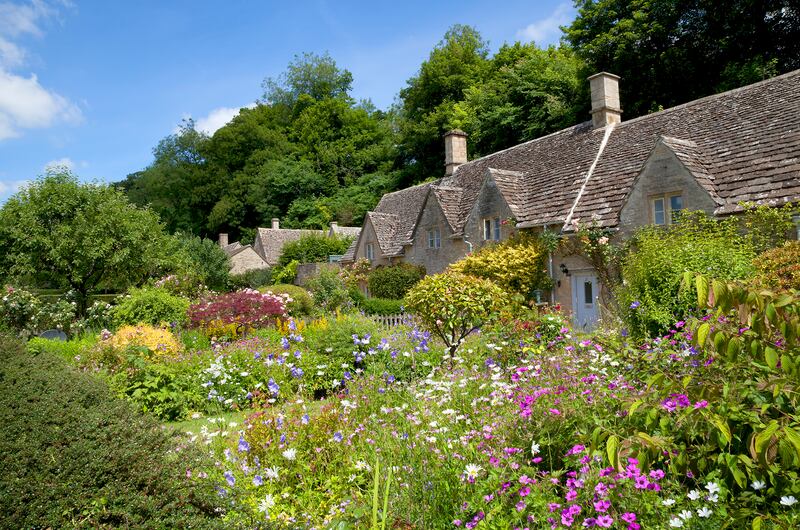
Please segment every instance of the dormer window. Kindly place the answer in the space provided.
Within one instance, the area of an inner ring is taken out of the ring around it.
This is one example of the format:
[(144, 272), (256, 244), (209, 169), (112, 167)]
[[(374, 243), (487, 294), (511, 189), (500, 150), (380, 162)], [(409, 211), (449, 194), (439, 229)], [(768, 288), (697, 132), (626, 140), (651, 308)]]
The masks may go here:
[(439, 249), (441, 246), (441, 236), (439, 228), (436, 227), (427, 231), (428, 241), (428, 249)]
[(373, 243), (366, 243), (365, 248), (365, 253), (366, 257), (369, 261), (373, 261), (374, 259), (374, 248)]
[(486, 241), (494, 240), (495, 241), (499, 241), (501, 236), (501, 222), (499, 216), (494, 218), (483, 218), (483, 239)]
[(652, 222), (656, 225), (669, 225), (675, 222), (680, 211), (684, 209), (682, 194), (667, 194), (667, 195), (652, 197), (651, 204)]

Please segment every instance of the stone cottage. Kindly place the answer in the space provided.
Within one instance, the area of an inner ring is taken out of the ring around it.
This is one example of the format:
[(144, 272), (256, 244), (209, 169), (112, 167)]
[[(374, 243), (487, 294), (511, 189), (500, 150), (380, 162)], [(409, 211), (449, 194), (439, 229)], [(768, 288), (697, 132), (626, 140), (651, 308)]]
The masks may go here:
[(259, 269), (271, 267), (277, 264), (285, 244), (299, 239), (303, 236), (311, 234), (324, 235), (328, 237), (358, 237), (361, 229), (357, 227), (340, 226), (332, 221), (328, 230), (285, 229), (280, 227), (279, 219), (273, 217), (270, 228), (258, 228), (254, 244), (244, 246), (237, 242), (228, 244), (228, 234), (219, 234), (219, 244), (228, 255), (231, 261), (231, 274), (240, 274), (249, 270)]
[[(361, 233), (342, 261), (367, 258), (375, 267), (404, 261), (425, 266), (428, 273), (436, 273), (474, 249), (491, 242), (504, 240), (516, 229), (554, 232), (567, 235), (575, 232), (575, 222), (592, 223), (618, 233), (621, 238), (643, 224), (670, 225), (677, 210), (701, 210), (718, 217), (741, 212), (743, 201), (776, 205), (800, 201), (800, 70), (754, 84), (623, 122), (619, 99), (619, 77), (605, 72), (589, 77), (592, 102), (592, 120), (469, 162), (466, 133), (456, 130), (445, 134), (445, 175), (438, 180), (385, 195), (366, 219)], [(596, 271), (579, 256), (550, 255), (547, 269), (555, 284), (549, 300), (572, 314), (577, 326), (591, 326), (597, 319), (599, 286)]]

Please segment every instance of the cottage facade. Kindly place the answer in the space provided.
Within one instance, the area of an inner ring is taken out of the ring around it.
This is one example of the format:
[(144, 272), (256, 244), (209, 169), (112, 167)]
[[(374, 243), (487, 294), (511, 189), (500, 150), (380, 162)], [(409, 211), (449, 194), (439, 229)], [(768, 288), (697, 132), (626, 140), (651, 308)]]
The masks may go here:
[[(508, 238), (514, 230), (552, 231), (567, 235), (574, 233), (574, 223), (592, 223), (624, 237), (643, 224), (670, 224), (676, 210), (701, 210), (718, 217), (741, 212), (743, 201), (777, 206), (800, 201), (800, 70), (754, 84), (624, 122), (619, 103), (619, 78), (603, 72), (589, 78), (592, 97), (592, 120), (472, 161), (467, 160), (467, 136), (459, 130), (445, 134), (445, 176), (436, 181), (388, 194), (368, 216), (361, 235), (345, 256), (345, 262), (367, 257), (375, 267), (403, 261), (424, 265), (428, 273), (437, 273), (470, 251), (488, 243)], [(578, 326), (591, 326), (598, 316), (599, 282), (591, 265), (578, 256), (550, 255), (547, 268), (555, 284), (549, 299), (572, 314)]]

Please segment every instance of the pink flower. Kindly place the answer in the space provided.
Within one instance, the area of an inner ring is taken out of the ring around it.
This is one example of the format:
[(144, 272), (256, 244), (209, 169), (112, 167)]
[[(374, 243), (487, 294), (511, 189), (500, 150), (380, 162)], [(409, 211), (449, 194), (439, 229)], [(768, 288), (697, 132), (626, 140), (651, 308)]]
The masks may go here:
[(519, 512), (523, 511), (526, 507), (526, 503), (523, 501), (518, 501), (520, 502), (516, 503), (515, 507)]
[(621, 515), (621, 519), (627, 523), (631, 523), (635, 522), (637, 517), (635, 513), (630, 512), (626, 512)]
[(614, 521), (612, 517), (608, 515), (602, 515), (598, 517), (596, 521), (598, 526), (606, 528), (611, 527)]
[(520, 489), (519, 492), (520, 497), (525, 497), (530, 494), (530, 488), (526, 486), (526, 487)]
[(594, 507), (597, 512), (606, 512), (609, 508), (611, 504), (609, 501), (605, 500), (600, 500), (602, 501), (598, 501), (594, 502)]

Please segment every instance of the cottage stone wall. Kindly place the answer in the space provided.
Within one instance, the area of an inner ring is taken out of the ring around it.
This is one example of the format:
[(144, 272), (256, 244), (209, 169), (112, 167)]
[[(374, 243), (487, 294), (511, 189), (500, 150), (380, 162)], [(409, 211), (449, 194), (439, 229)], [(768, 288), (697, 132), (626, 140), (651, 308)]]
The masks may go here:
[(651, 198), (680, 192), (685, 210), (702, 210), (711, 215), (717, 205), (706, 190), (698, 182), (676, 156), (673, 151), (660, 142), (654, 149), (634, 183), (620, 214), (620, 230), (624, 238), (630, 235), (637, 228), (652, 223)]
[(230, 274), (241, 274), (250, 270), (268, 268), (268, 266), (265, 262), (252, 247), (248, 247), (233, 256), (230, 260), (231, 265)]
[(319, 275), (322, 270), (330, 269), (339, 271), (340, 265), (337, 263), (317, 262), (319, 263), (309, 263), (299, 264), (297, 268), (297, 273), (293, 284), (304, 287), (309, 280)]
[[(449, 265), (462, 258), (467, 253), (467, 247), (461, 238), (453, 238), (453, 233), (438, 202), (431, 195), (425, 206), (417, 225), (413, 240), (413, 244), (405, 247), (405, 256), (403, 261), (413, 264), (424, 266), (427, 274), (436, 274), (442, 272)], [(441, 237), (441, 247), (437, 249), (428, 247), (428, 231), (438, 227)]]

